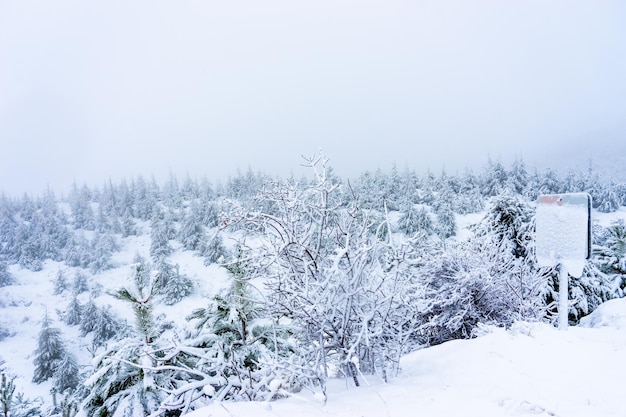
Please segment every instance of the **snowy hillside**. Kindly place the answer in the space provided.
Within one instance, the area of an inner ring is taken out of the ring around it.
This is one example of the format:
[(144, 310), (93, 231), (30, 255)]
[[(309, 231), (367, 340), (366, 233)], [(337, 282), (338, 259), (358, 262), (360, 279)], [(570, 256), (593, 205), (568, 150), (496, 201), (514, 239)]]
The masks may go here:
[(401, 375), (391, 383), (385, 384), (371, 377), (368, 385), (357, 389), (349, 386), (345, 381), (335, 381), (328, 391), (328, 401), (323, 405), (320, 393), (303, 392), (286, 399), (264, 404), (252, 403), (216, 404), (193, 413), (189, 417), (241, 417), (254, 415), (260, 417), (302, 416), (378, 417), (382, 416), (407, 417), (422, 415), (433, 417), (463, 416), (468, 417), (540, 416), (595, 417), (624, 416), (623, 377), (626, 372), (626, 331), (626, 299), (608, 301), (579, 325), (562, 332), (546, 324), (518, 323), (507, 331), (500, 328), (484, 328), (484, 334), (476, 339), (453, 341), (412, 353), (403, 358)]
[[(551, 172), (531, 178), (519, 161), (510, 171), (492, 163), (482, 176), (417, 177), (413, 172), (365, 174), (348, 187), (322, 170), (315, 181), (278, 181), (249, 173), (215, 189), (187, 178), (181, 187), (173, 176), (163, 187), (140, 180), (94, 189), (75, 187), (70, 197), (59, 199), (49, 192), (41, 198), (0, 198), (0, 371), (16, 391), (10, 401), (11, 417), (25, 417), (30, 409), (43, 416), (122, 416), (125, 410), (143, 416), (271, 415), (408, 416), (419, 410), (428, 415), (509, 415), (602, 416), (619, 415), (619, 376), (626, 371), (620, 362), (626, 340), (620, 333), (626, 312), (622, 299), (626, 285), (626, 215), (624, 186), (581, 176), (586, 182), (555, 178)], [(587, 189), (597, 197), (593, 214), (595, 251), (581, 278), (570, 282), (569, 331), (554, 329), (559, 274), (552, 268), (538, 268), (533, 253), (536, 187), (548, 190)], [(10, 393), (11, 386), (2, 385), (0, 394)]]

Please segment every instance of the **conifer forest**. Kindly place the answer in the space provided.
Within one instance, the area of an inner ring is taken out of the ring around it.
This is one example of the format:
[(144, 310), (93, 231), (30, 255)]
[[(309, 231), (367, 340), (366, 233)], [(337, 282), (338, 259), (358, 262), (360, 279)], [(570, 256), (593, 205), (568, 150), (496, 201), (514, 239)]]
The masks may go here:
[[(616, 213), (626, 205), (626, 184), (588, 168), (564, 172), (528, 167), (520, 157), (509, 165), (490, 159), (480, 171), (419, 173), (407, 168), (365, 172), (354, 178), (340, 178), (322, 153), (303, 160), (309, 173), (299, 178), (277, 178), (249, 170), (219, 181), (171, 175), (163, 184), (144, 176), (101, 184), (73, 184), (66, 196), (49, 189), (39, 195), (0, 196), (0, 406), (5, 417), (44, 416), (181, 416), (217, 401), (273, 401), (313, 386), (325, 393), (327, 382), (338, 377), (357, 387), (371, 374), (391, 384), (401, 370), (402, 356), (453, 340), (472, 338), (483, 324), (507, 328), (519, 321), (556, 323), (560, 271), (537, 265), (534, 244), (536, 200), (540, 194), (587, 192), (592, 198), (594, 213)], [(580, 278), (570, 279), (568, 320), (573, 326), (607, 300), (623, 297), (626, 286), (626, 222), (617, 218), (609, 224), (592, 223), (593, 252)]]

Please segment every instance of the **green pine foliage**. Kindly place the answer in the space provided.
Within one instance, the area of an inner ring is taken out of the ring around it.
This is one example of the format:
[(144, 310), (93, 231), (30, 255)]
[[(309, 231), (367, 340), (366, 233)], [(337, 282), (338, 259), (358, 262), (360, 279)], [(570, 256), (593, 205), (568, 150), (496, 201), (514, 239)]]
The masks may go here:
[(122, 288), (111, 294), (113, 296), (118, 299), (129, 302), (132, 306), (133, 311), (135, 318), (135, 325), (138, 332), (148, 344), (155, 335), (154, 331), (153, 308), (152, 302), (158, 287), (158, 280), (152, 281), (149, 275), (146, 271), (146, 265), (140, 262), (133, 266), (134, 272), (133, 278), (135, 286), (133, 290)]
[(223, 378), (211, 382), (211, 399), (249, 400), (262, 399), (271, 399), (274, 394), (270, 382), (281, 377), (279, 362), (286, 361), (295, 353), (293, 345), (288, 341), (289, 331), (272, 320), (265, 309), (264, 304), (258, 300), (252, 287), (246, 278), (245, 271), (239, 263), (228, 267), (231, 285), (227, 291), (214, 297), (206, 308), (194, 310), (188, 318), (195, 326), (196, 334), (190, 341), (191, 346), (204, 352), (201, 357), (213, 357), (218, 359), (212, 363), (201, 360), (194, 367), (209, 375), (216, 374)]
[(101, 417), (135, 415), (148, 415), (157, 410), (165, 396), (164, 390), (171, 386), (168, 374), (154, 372), (153, 369), (156, 365), (156, 347), (153, 341), (157, 336), (152, 315), (152, 300), (156, 290), (156, 282), (151, 282), (142, 261), (133, 266), (134, 289), (122, 288), (110, 295), (130, 303), (135, 316), (136, 334), (114, 343), (94, 360), (95, 371), (85, 382), (87, 393), (82, 405), (87, 415)]
[(128, 338), (113, 344), (93, 360), (95, 371), (84, 383), (87, 393), (81, 405), (81, 409), (89, 416), (100, 417), (125, 416), (146, 416), (157, 410), (164, 396), (164, 392), (160, 390), (169, 386), (166, 380), (155, 379), (155, 375), (148, 369), (152, 366), (151, 357), (151, 347), (147, 346), (142, 339)]

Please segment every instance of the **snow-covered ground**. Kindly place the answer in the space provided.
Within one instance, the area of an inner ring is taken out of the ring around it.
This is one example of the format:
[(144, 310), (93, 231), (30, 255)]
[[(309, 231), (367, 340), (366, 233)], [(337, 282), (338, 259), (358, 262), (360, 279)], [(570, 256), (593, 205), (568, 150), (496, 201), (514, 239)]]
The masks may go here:
[(269, 403), (225, 403), (215, 404), (192, 413), (189, 417), (239, 417), (336, 416), (347, 417), (462, 416), (466, 417), (535, 416), (588, 417), (626, 416), (626, 408), (623, 397), (626, 368), (626, 299), (616, 299), (606, 303), (585, 319), (581, 325), (562, 332), (549, 325), (537, 323), (518, 323), (509, 331), (499, 328), (485, 328), (483, 335), (475, 339), (454, 341), (412, 353), (402, 360), (402, 374), (388, 384), (369, 377), (367, 385), (356, 388), (344, 380), (332, 382), (327, 389), (328, 398), (324, 405), (320, 393), (306, 392)]

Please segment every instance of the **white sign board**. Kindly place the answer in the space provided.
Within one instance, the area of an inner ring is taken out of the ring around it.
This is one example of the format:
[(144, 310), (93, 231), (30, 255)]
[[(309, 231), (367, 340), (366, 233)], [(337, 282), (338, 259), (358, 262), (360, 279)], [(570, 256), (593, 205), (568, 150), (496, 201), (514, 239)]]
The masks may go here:
[(591, 222), (590, 218), (591, 210), (591, 197), (585, 193), (571, 193), (569, 194), (540, 195), (537, 200), (536, 223), (536, 255), (539, 266), (551, 267), (562, 264), (573, 277), (581, 277), (586, 260), (591, 256)]

